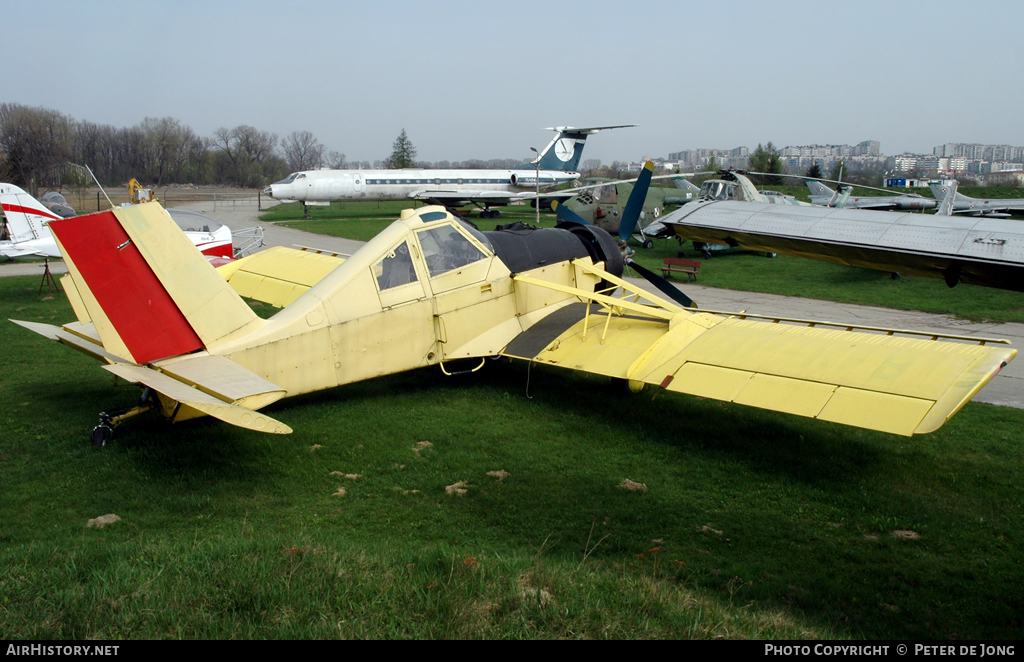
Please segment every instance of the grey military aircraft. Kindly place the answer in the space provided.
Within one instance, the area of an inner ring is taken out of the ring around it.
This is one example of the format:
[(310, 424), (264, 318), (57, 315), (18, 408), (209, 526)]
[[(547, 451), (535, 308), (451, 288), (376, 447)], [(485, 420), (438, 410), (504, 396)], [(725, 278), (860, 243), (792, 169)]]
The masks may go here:
[(1024, 228), (1018, 222), (986, 217), (975, 219), (946, 216), (813, 206), (784, 206), (729, 199), (701, 199), (663, 216), (659, 221), (683, 239), (797, 256), (880, 270), (943, 279), (950, 288), (960, 282), (1024, 292)]
[[(635, 186), (632, 181), (609, 180), (578, 188), (577, 196), (563, 204), (572, 210), (578, 217), (615, 235), (619, 233), (620, 223), (625, 206)], [(699, 193), (699, 189), (680, 176), (673, 178), (675, 188), (649, 187), (636, 226), (637, 239), (646, 249), (653, 246), (652, 237), (672, 237), (672, 232), (664, 233), (664, 228), (657, 224), (657, 220), (668, 206), (684, 204), (696, 199), (695, 193)]]
[[(1024, 214), (1024, 199), (976, 199), (956, 192), (954, 187), (954, 199), (952, 205), (952, 215), (965, 214), (971, 216), (982, 216), (992, 218), (1004, 218), (1009, 217), (1011, 213)], [(950, 189), (950, 184), (942, 181), (930, 181), (929, 186), (937, 200), (941, 200)]]
[(882, 210), (923, 210), (936, 208), (937, 201), (915, 194), (908, 194), (896, 196), (862, 196), (852, 197), (848, 194), (853, 190), (847, 185), (841, 185), (842, 194), (816, 180), (809, 179), (804, 182), (810, 191), (810, 199), (812, 204), (822, 206)]

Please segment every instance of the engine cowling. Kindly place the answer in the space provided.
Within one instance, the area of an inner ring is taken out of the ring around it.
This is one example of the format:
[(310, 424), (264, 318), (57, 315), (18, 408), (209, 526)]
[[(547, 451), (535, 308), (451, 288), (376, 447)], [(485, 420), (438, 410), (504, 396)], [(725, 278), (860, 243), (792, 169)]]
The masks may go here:
[(603, 229), (590, 225), (585, 226), (573, 223), (561, 223), (555, 228), (535, 228), (518, 223), (501, 226), (496, 230), (483, 233), (490, 242), (496, 254), (514, 274), (553, 264), (578, 258), (589, 257), (594, 263), (604, 262), (606, 271), (616, 276), (621, 276), (623, 272), (622, 254), (615, 240)]
[(510, 184), (514, 186), (526, 187), (529, 186), (535, 186), (537, 182), (537, 175), (533, 171), (528, 173), (512, 173), (509, 178)]

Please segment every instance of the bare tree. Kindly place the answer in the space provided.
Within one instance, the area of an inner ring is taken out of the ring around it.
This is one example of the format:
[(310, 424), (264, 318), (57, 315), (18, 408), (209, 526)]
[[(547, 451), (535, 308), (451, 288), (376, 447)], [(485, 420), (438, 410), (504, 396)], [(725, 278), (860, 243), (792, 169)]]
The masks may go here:
[(328, 168), (335, 169), (345, 169), (347, 166), (345, 154), (335, 151), (331, 151), (327, 153), (325, 164)]
[(14, 184), (26, 187), (34, 196), (43, 177), (68, 160), (71, 153), (73, 122), (71, 118), (55, 111), (40, 107), (34, 108), (21, 105), (0, 103), (0, 148)]
[(310, 131), (303, 131), (292, 133), (282, 141), (282, 147), (289, 169), (294, 172), (313, 169), (323, 165), (325, 148)]
[(242, 125), (233, 129), (221, 128), (215, 131), (212, 141), (213, 148), (219, 151), (223, 159), (219, 173), (224, 181), (229, 181), (244, 187), (256, 187), (264, 184), (272, 169), (265, 166), (278, 165), (273, 163), (274, 151), (278, 139), (276, 134), (260, 131), (248, 125)]
[(191, 128), (182, 125), (178, 120), (169, 117), (159, 119), (146, 117), (139, 126), (145, 138), (145, 154), (147, 161), (145, 170), (136, 176), (144, 176), (157, 186), (161, 185), (166, 177), (175, 181), (188, 162), (190, 156), (194, 151), (197, 138)]

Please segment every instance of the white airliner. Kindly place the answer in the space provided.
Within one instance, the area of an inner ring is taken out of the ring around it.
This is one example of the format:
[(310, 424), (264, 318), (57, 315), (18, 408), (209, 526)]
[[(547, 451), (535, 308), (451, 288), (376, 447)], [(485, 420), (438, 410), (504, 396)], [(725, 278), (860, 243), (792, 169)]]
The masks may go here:
[[(537, 188), (545, 189), (579, 179), (577, 170), (587, 136), (602, 130), (628, 127), (632, 125), (587, 128), (561, 127), (549, 128), (558, 133), (539, 156), (539, 174), (536, 161), (511, 169), (464, 169), (312, 170), (293, 173), (288, 177), (265, 188), (264, 193), (284, 202), (299, 201), (311, 205), (325, 205), (333, 201), (425, 200), (452, 208), (471, 203), (483, 207), (481, 218), (497, 217), (500, 212), (489, 207), (506, 205), (515, 201), (535, 198)], [(574, 193), (567, 191), (564, 198), (573, 197)], [(557, 197), (556, 193), (543, 197)]]
[[(61, 253), (48, 225), (49, 221), (60, 220), (61, 216), (54, 213), (25, 191), (12, 184), (0, 183), (0, 207), (4, 212), (9, 240), (0, 241), (0, 255), (8, 258), (29, 257), (62, 258)], [(166, 210), (202, 253), (209, 258), (233, 259), (232, 232), (229, 228), (204, 215), (184, 210)]]

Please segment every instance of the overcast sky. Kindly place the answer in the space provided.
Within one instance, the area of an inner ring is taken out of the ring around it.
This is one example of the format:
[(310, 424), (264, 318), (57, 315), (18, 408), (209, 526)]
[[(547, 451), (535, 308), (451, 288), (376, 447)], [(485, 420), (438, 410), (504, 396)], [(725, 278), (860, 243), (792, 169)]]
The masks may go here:
[(174, 117), (206, 137), (219, 128), (248, 124), (283, 137), (294, 131), (310, 130), (326, 147), (358, 160), (384, 159), (402, 127), (426, 161), (531, 157), (529, 147), (543, 148), (552, 135), (545, 126), (639, 125), (590, 137), (584, 157), (627, 161), (691, 148), (846, 143), (879, 139), (883, 153), (926, 152), (945, 142), (1024, 144), (1024, 2), (1016, 0), (980, 2), (805, 2), (801, 1), (665, 2), (476, 1), (264, 2), (100, 2), (3, 2), (1, 44), (5, 54), (0, 101), (47, 107), (94, 123), (131, 126), (148, 117)]

